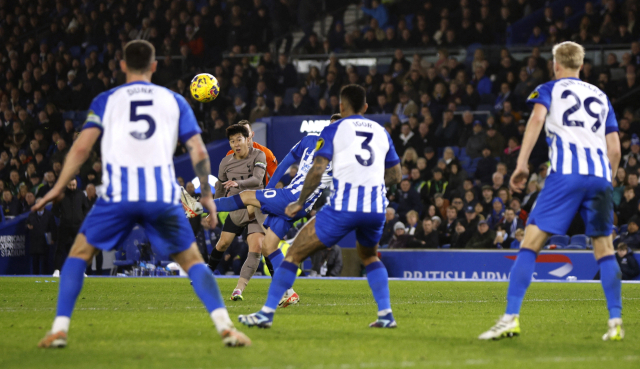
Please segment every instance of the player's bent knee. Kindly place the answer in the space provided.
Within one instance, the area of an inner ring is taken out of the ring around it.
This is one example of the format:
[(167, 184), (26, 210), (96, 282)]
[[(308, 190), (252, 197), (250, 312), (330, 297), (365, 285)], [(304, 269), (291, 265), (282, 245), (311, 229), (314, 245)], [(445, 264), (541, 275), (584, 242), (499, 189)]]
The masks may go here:
[(89, 262), (98, 251), (97, 249), (88, 243), (84, 234), (78, 234), (71, 249), (69, 253), (69, 257), (79, 258)]

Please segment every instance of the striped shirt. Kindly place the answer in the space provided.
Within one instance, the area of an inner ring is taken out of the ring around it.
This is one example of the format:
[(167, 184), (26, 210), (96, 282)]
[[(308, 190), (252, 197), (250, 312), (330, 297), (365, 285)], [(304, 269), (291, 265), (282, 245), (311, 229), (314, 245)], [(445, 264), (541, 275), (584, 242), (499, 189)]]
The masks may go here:
[(98, 194), (108, 202), (159, 202), (178, 204), (180, 200), (180, 189), (177, 183), (173, 163), (173, 156), (178, 139), (184, 143), (193, 136), (201, 132), (191, 108), (183, 97), (163, 87), (146, 82), (133, 82), (115, 88), (100, 94), (93, 100), (83, 129), (96, 128), (102, 130), (101, 143), (103, 166), (103, 185), (98, 188)]
[(330, 205), (335, 211), (370, 213), (385, 213), (388, 202), (386, 198), (386, 187), (384, 183), (385, 170), (399, 164), (400, 160), (389, 135), (381, 125), (357, 114), (338, 121), (324, 128), (318, 141), (315, 155), (324, 157), (332, 161), (333, 167), (333, 188), (330, 200)]
[(611, 182), (611, 167), (607, 155), (606, 135), (613, 132), (618, 132), (618, 124), (612, 107), (606, 95), (597, 87), (575, 78), (564, 78), (540, 85), (530, 95), (527, 102), (532, 105), (537, 103), (545, 106), (548, 111), (545, 126), (551, 166), (550, 173), (587, 175), (605, 178)]
[[(291, 152), (296, 158), (300, 158), (299, 167), (297, 174), (286, 188), (291, 189), (292, 194), (298, 194), (302, 189), (306, 177), (313, 164), (314, 156), (314, 152), (319, 136), (315, 135), (308, 135), (292, 148)], [(331, 186), (332, 175), (332, 165), (330, 161), (323, 175), (320, 184), (316, 189), (307, 199), (305, 202), (305, 211), (311, 211), (315, 203), (322, 194), (323, 191)]]

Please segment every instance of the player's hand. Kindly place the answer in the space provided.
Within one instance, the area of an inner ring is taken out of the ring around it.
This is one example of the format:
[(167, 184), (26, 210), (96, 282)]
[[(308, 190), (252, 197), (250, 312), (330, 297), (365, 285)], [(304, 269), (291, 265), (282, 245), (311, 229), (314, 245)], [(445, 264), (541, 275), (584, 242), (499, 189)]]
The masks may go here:
[(529, 171), (527, 167), (518, 166), (513, 173), (510, 180), (510, 186), (513, 191), (520, 194), (526, 185), (526, 182), (529, 176)]
[(228, 181), (223, 183), (225, 189), (227, 189), (227, 190), (234, 187), (239, 187), (239, 185), (234, 181)]
[(289, 204), (285, 210), (286, 215), (292, 218), (294, 218), (297, 213), (302, 210), (303, 206), (297, 202), (293, 202)]
[(208, 219), (208, 224), (210, 228), (215, 228), (217, 224), (217, 210), (214, 202), (212, 196), (209, 196), (200, 198), (200, 202), (204, 209), (208, 210), (210, 215), (204, 219), (203, 223)]
[(47, 204), (51, 202), (56, 203), (62, 200), (64, 197), (63, 189), (54, 186), (50, 191), (46, 193), (46, 195), (37, 201), (31, 208), (31, 212), (36, 212), (42, 210)]

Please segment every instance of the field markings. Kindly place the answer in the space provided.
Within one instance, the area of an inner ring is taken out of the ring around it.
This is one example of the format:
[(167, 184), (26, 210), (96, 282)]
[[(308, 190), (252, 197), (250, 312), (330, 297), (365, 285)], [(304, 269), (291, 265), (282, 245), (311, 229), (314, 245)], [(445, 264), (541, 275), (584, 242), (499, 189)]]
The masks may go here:
[[(484, 303), (504, 303), (504, 299), (499, 300), (463, 300), (407, 301), (396, 302), (392, 303), (393, 306), (402, 305), (440, 304)], [(86, 307), (84, 308), (75, 308), (74, 311), (135, 311), (145, 309), (145, 307), (136, 307), (125, 308), (117, 307), (113, 308), (99, 307)], [(526, 299), (525, 302), (579, 302), (602, 301), (607, 301), (603, 298), (591, 298), (589, 299)], [(367, 302), (343, 304), (334, 303), (320, 304), (311, 304), (299, 303), (298, 306), (315, 306), (324, 307), (347, 306), (361, 306), (376, 305), (375, 301)], [(32, 311), (50, 311), (55, 310), (55, 307), (41, 308), (32, 308), (24, 307), (20, 308), (12, 307), (0, 307), (0, 311), (5, 312)], [(147, 306), (145, 310), (164, 310), (203, 309), (202, 305), (190, 306), (181, 307), (169, 306), (163, 307), (151, 306)], [(227, 309), (240, 308), (246, 308), (248, 305), (239, 305), (231, 304), (226, 306)], [(629, 298), (623, 297), (623, 300), (640, 300), (640, 298)]]

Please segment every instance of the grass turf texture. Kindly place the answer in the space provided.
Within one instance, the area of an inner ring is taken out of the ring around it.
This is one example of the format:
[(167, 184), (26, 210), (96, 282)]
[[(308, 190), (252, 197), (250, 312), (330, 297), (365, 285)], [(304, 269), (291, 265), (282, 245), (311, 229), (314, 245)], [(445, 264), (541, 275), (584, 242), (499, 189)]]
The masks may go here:
[[(533, 283), (525, 299), (521, 320), (523, 336), (496, 342), (477, 341), (477, 335), (489, 328), (504, 310), (506, 283), (422, 282), (390, 281), (393, 310), (399, 329), (370, 329), (367, 324), (374, 320), (377, 310), (366, 281), (298, 280), (294, 288), (301, 294), (301, 302), (296, 306), (277, 310), (273, 328), (264, 330), (236, 325), (253, 339), (253, 346), (248, 348), (224, 348), (205, 310), (184, 278), (87, 278), (72, 319), (68, 348), (49, 350), (36, 349), (36, 344), (51, 326), (59, 283), (44, 283), (45, 278), (0, 278), (0, 368), (204, 368), (339, 368), (343, 369), (413, 367), (530, 368), (640, 368), (640, 355), (636, 351), (640, 341), (640, 285), (623, 285), (623, 314), (627, 336), (624, 342), (601, 342), (608, 317), (600, 284)], [(245, 302), (228, 302), (236, 279), (218, 279), (233, 321), (237, 322), (237, 315), (256, 312), (265, 300), (269, 279), (254, 279), (244, 294)]]

